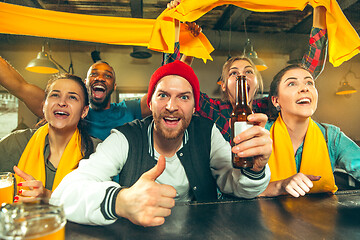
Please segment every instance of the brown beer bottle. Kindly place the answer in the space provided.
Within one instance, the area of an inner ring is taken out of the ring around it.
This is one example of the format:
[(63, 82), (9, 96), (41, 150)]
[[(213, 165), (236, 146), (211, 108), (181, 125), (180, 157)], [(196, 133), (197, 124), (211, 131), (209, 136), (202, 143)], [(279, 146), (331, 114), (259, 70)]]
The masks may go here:
[[(235, 146), (233, 139), (236, 136), (247, 129), (254, 125), (247, 123), (247, 117), (253, 112), (248, 104), (248, 98), (247, 85), (246, 76), (241, 75), (237, 77), (236, 92), (236, 105), (231, 114), (231, 143), (232, 147)], [(234, 168), (253, 168), (253, 157), (240, 157), (236, 154), (232, 153), (232, 162)]]

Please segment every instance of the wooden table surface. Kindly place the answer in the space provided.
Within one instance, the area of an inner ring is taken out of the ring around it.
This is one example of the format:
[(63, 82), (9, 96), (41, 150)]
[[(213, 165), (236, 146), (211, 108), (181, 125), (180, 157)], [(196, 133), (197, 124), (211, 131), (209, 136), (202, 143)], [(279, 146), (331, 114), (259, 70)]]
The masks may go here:
[(339, 191), (336, 195), (326, 194), (315, 194), (297, 198), (286, 196), (274, 198), (260, 198), (249, 200), (223, 201), (208, 203), (177, 204), (173, 209), (171, 214), (162, 226), (147, 228), (135, 225), (125, 219), (120, 219), (113, 224), (106, 226), (87, 226), (69, 222), (66, 226), (66, 239), (138, 239), (142, 240), (149, 239), (199, 239), (203, 240), (212, 239), (326, 239), (360, 239), (360, 189), (350, 191)]

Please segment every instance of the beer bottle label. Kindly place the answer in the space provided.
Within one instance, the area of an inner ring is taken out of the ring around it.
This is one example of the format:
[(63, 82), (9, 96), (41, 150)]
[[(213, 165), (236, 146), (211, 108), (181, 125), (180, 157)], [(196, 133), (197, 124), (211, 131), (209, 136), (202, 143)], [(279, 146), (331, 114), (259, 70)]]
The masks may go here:
[(234, 137), (238, 135), (244, 131), (252, 127), (253, 125), (246, 122), (235, 122), (234, 125), (234, 135), (235, 135)]

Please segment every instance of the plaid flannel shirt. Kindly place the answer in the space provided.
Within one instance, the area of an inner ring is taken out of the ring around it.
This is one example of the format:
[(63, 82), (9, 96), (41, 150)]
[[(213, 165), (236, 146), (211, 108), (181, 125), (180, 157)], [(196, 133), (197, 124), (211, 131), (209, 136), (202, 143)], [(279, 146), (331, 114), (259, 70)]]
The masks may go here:
[[(198, 112), (200, 115), (213, 121), (226, 140), (230, 142), (231, 134), (229, 120), (233, 109), (231, 103), (228, 101), (223, 101), (211, 98), (206, 93), (200, 93), (200, 102), (199, 100), (200, 109)], [(302, 62), (310, 71), (315, 79), (320, 74), (324, 67), (327, 51), (327, 29), (311, 28), (309, 44), (309, 49), (303, 57)], [(269, 102), (269, 97), (258, 99), (254, 99), (252, 104), (253, 112), (258, 113), (263, 113), (268, 115), (270, 100)], [(169, 63), (180, 58), (179, 47), (178, 41), (175, 45), (175, 50), (173, 54), (163, 54), (163, 64)]]
[(328, 42), (327, 33), (327, 29), (322, 29), (313, 27), (311, 31), (309, 42), (309, 48), (307, 52), (305, 54), (302, 59), (302, 63), (312, 74), (315, 80), (317, 78), (324, 68), (327, 52), (327, 46)]
[(180, 44), (179, 42), (175, 42), (174, 53), (170, 54), (164, 53), (162, 57), (162, 66), (169, 63), (174, 62), (176, 60), (180, 60)]

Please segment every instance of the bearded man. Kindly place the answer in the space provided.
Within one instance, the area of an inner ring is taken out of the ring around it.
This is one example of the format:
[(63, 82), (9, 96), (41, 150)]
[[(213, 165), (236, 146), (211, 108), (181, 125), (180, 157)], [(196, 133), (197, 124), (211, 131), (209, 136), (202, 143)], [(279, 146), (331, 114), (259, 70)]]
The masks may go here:
[[(80, 162), (78, 169), (67, 175), (53, 193), (52, 198), (63, 204), (67, 218), (72, 221), (84, 224), (110, 224), (120, 217), (126, 218), (135, 224), (146, 226), (155, 226), (163, 224), (166, 216), (171, 215), (171, 208), (175, 205), (175, 201), (193, 201), (204, 202), (218, 200), (217, 187), (224, 193), (243, 198), (253, 198), (265, 190), (271, 177), (267, 162), (272, 151), (270, 133), (263, 128), (268, 118), (263, 114), (253, 114), (252, 121), (260, 123), (239, 135), (241, 142), (232, 149), (230, 145), (223, 137), (213, 122), (205, 118), (193, 115), (199, 107), (200, 92), (198, 79), (191, 67), (179, 60), (158, 68), (152, 76), (149, 84), (147, 104), (152, 111), (152, 115), (142, 120), (137, 120), (114, 129), (110, 135), (88, 159)], [(233, 169), (231, 161), (231, 151), (243, 157), (254, 157), (254, 167), (250, 169)], [(119, 175), (119, 184), (111, 180), (114, 175)]]
[(111, 66), (105, 61), (98, 61), (89, 68), (85, 82), (89, 95), (90, 107), (88, 115), (85, 119), (89, 125), (88, 131), (91, 136), (96, 137), (102, 140), (109, 136), (111, 129), (124, 124), (125, 123), (130, 122), (136, 119), (140, 119), (144, 116), (148, 116), (150, 113), (147, 107), (141, 108), (141, 101), (145, 101), (143, 98), (140, 102), (140, 99), (125, 101), (125, 100), (119, 103), (111, 103), (111, 95), (116, 88), (115, 77), (115, 72)]

